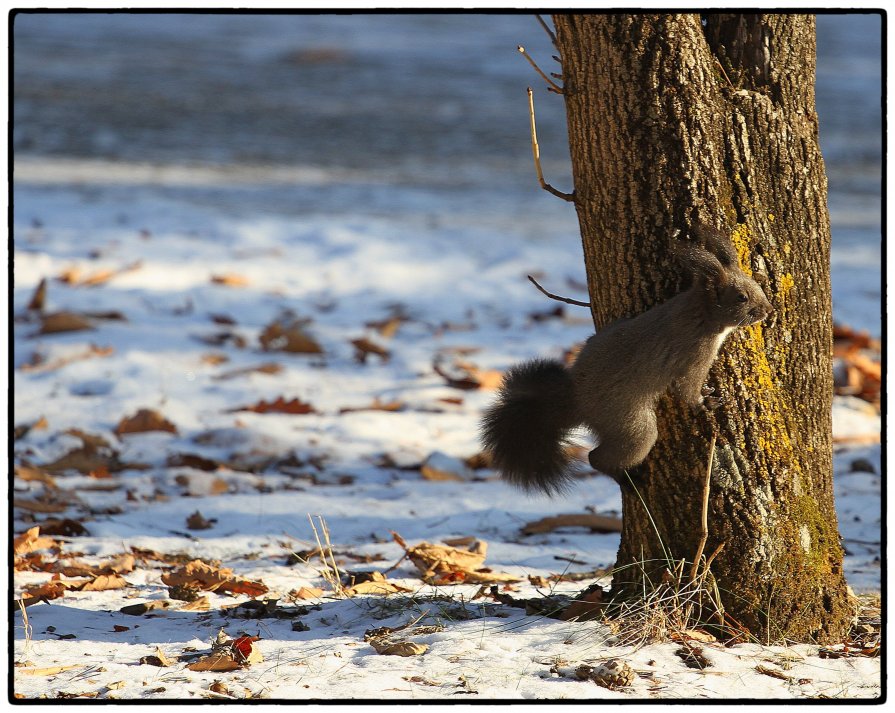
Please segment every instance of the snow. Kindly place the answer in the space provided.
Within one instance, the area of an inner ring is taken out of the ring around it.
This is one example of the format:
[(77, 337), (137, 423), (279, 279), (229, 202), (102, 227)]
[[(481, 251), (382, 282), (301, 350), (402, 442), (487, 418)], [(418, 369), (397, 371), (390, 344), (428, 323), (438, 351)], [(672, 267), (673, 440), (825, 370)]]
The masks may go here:
[[(64, 538), (64, 550), (93, 565), (136, 547), (218, 561), (242, 577), (263, 581), (280, 599), (303, 586), (326, 589), (298, 618), (309, 630), (294, 630), (292, 618), (242, 618), (234, 606), (251, 598), (207, 592), (209, 611), (156, 610), (139, 617), (119, 612), (124, 605), (169, 598), (159, 562), (139, 562), (119, 591), (77, 592), (12, 613), (14, 691), (27, 698), (67, 695), (101, 699), (338, 699), (479, 701), (549, 699), (581, 700), (875, 698), (881, 691), (880, 658), (820, 658), (818, 645), (701, 644), (710, 668), (688, 669), (673, 642), (621, 646), (602, 623), (557, 621), (477, 597), (479, 585), (425, 585), (390, 533), (396, 531), (411, 545), (471, 535), (488, 543), (486, 566), (522, 578), (512, 596), (530, 598), (548, 591), (536, 578), (612, 567), (619, 537), (573, 528), (524, 537), (522, 525), (558, 513), (621, 514), (618, 486), (608, 478), (590, 476), (556, 499), (519, 494), (489, 472), (460, 466), (478, 451), (477, 422), (494, 392), (451, 388), (432, 368), (436, 360), (450, 372), (458, 359), (487, 372), (533, 356), (558, 357), (592, 332), (588, 311), (569, 306), (559, 318), (532, 318), (555, 307), (524, 279), (532, 273), (551, 291), (583, 299), (584, 269), (574, 210), (537, 189), (529, 164), (523, 74), (519, 121), (500, 135), (521, 137), (510, 159), (470, 151), (465, 161), (388, 162), (388, 154), (352, 155), (342, 164), (265, 157), (219, 162), (204, 155), (175, 161), (176, 151), (85, 127), (85, 140), (114, 152), (15, 151), (11, 313), (21, 318), (40, 280), (48, 279), (46, 311), (121, 312), (126, 320), (93, 319), (93, 330), (41, 335), (36, 318), (12, 322), (13, 426), (48, 421), (14, 443), (16, 463), (48, 464), (81, 444), (70, 428), (105, 437), (126, 463), (147, 465), (100, 478), (71, 473), (54, 476), (69, 509), (56, 516), (81, 520), (89, 534)], [(882, 461), (879, 444), (836, 448), (834, 486), (848, 582), (859, 593), (880, 591)], [(834, 211), (833, 277), (835, 317), (880, 336), (879, 249), (863, 235), (868, 212)], [(324, 581), (319, 560), (290, 564), (289, 556), (315, 545), (310, 516), (324, 517), (335, 551), (368, 556), (368, 563), (338, 558), (348, 570), (381, 570), (410, 593), (339, 599)], [(192, 672), (183, 660), (165, 668), (138, 663), (159, 648), (171, 658), (207, 649), (222, 627), (230, 637), (253, 634), (265, 661), (228, 673)], [(386, 52), (380, 39), (395, 33), (394, 57), (383, 59), (395, 80), (431, 43), (400, 44), (407, 17), (374, 19), (370, 31), (352, 34), (365, 67)], [(303, 328), (323, 347), (322, 355), (263, 351), (258, 336), (284, 314), (309, 322)], [(363, 636), (368, 629), (412, 623), (444, 628), (411, 637), (429, 650), (409, 658), (378, 655)], [(833, 434), (859, 439), (880, 432), (880, 417), (855, 399), (836, 398)], [(571, 675), (578, 664), (622, 658), (639, 674), (631, 687), (612, 691)], [(233, 52), (262, 60), (294, 47), (282, 37), (269, 44), (270, 18), (256, 18)], [(148, 407), (175, 424), (178, 433), (114, 434), (121, 419)], [(560, 183), (568, 168), (546, 145), (564, 130), (551, 121), (546, 98), (538, 109), (546, 171)], [(296, 415), (233, 410), (281, 397), (308, 402), (315, 412)], [(74, 267), (84, 276), (139, 264), (95, 288), (54, 279)], [(76, 25), (102, 39), (127, 29), (121, 15)], [(78, 360), (60, 368), (24, 369), (38, 353), (47, 363), (85, 353), (93, 344), (112, 353)], [(174, 454), (196, 455), (233, 465), (214, 471), (166, 464)], [(439, 103), (433, 122), (474, 122), (459, 101)], [(69, 82), (82, 75), (61, 56), (45, 51), (38, 57)], [(361, 364), (351, 341), (364, 337), (389, 350), (388, 360), (370, 353)], [(12, 596), (51, 577), (45, 572), (16, 572)], [(489, 66), (488, 82), (516, 76), (516, 56)], [(319, 18), (307, 32), (336, 41), (343, 23)], [(479, 35), (455, 31), (461, 53), (485, 53)], [(39, 482), (14, 479), (15, 498), (29, 499), (44, 492)], [(192, 31), (146, 16), (167, 42)], [(459, 480), (424, 480), (418, 468), (425, 459)], [(554, 594), (575, 595), (594, 579), (548, 584)], [(392, 337), (366, 325), (396, 316), (404, 319)], [(213, 523), (209, 530), (188, 530), (185, 520), (196, 511)], [(47, 36), (68, 36), (70, 17), (55, 18)], [(516, 17), (498, 35), (514, 54)], [(274, 362), (279, 372), (220, 376)], [(18, 534), (34, 524), (17, 508), (12, 528)], [(398, 411), (362, 410), (376, 401), (402, 403)], [(213, 276), (243, 277), (244, 287), (213, 283)], [(483, 102), (483, 125), (505, 127)], [(197, 132), (189, 136), (215, 155), (213, 141)], [(453, 58), (458, 50), (439, 48), (426, 58)], [(343, 103), (318, 107), (326, 116), (339, 116)], [(42, 676), (20, 670), (74, 666)], [(488, 147), (500, 143), (482, 129)], [(229, 693), (209, 690), (217, 680)]]

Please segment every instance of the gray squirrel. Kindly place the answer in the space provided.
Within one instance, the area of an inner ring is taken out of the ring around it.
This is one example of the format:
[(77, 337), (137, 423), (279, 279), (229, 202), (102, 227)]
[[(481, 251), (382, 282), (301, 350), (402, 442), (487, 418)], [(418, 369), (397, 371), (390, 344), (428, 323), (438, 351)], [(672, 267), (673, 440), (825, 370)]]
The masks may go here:
[(588, 454), (592, 468), (614, 478), (624, 488), (641, 477), (640, 466), (657, 440), (655, 404), (671, 386), (694, 409), (715, 409), (721, 401), (704, 382), (726, 336), (738, 327), (760, 322), (774, 312), (759, 284), (741, 270), (731, 240), (713, 227), (698, 225), (693, 234), (705, 247), (690, 241), (676, 241), (673, 251), (679, 262), (693, 274), (690, 288), (634, 317), (613, 322), (589, 338), (570, 369), (558, 361), (539, 359), (516, 365), (507, 371), (495, 403), (484, 413), (480, 436), (494, 466), (508, 482), (523, 489), (554, 494), (567, 488), (575, 475), (565, 446), (569, 430), (583, 425), (599, 439), (599, 445)]

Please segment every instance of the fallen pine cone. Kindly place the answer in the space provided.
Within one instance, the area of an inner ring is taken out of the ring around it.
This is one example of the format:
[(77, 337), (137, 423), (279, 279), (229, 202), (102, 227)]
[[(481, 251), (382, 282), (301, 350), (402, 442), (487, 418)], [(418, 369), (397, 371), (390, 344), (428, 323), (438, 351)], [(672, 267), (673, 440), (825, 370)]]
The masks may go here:
[(620, 659), (611, 659), (595, 667), (585, 665), (579, 666), (575, 673), (578, 678), (582, 680), (591, 679), (600, 686), (610, 689), (626, 687), (632, 684), (636, 676), (635, 672), (627, 663)]

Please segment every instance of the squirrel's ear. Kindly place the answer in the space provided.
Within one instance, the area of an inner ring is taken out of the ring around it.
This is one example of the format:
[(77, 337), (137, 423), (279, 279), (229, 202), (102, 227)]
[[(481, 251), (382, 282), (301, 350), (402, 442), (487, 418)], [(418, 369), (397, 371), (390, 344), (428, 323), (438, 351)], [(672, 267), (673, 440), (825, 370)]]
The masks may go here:
[(721, 262), (715, 255), (700, 247), (684, 241), (675, 241), (672, 245), (672, 252), (682, 265), (699, 275), (713, 282), (722, 282), (725, 274), (725, 269)]
[(692, 232), (697, 241), (704, 245), (707, 250), (713, 254), (724, 267), (733, 267), (738, 266), (738, 257), (731, 241), (730, 237), (726, 235), (714, 227), (703, 223), (698, 223), (694, 228)]

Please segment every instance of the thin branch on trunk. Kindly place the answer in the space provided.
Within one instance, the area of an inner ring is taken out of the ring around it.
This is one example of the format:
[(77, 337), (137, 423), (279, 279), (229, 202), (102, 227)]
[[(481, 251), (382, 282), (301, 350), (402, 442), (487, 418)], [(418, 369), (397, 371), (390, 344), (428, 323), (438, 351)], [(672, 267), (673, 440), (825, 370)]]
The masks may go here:
[[(709, 494), (711, 474), (713, 463), (717, 434), (713, 433), (710, 445), (708, 461), (703, 489), (703, 497), (702, 502), (700, 540), (690, 571), (690, 581), (695, 581), (704, 549), (708, 536), (708, 522), (707, 524)], [(720, 549), (711, 555), (714, 557)]]
[(732, 91), (736, 91), (736, 87), (733, 84), (729, 78), (720, 61), (716, 58), (714, 61), (718, 68), (721, 72), (730, 87)]
[(584, 307), (591, 307), (590, 302), (585, 302), (559, 296), (546, 291), (531, 275), (527, 275), (528, 279), (532, 282), (537, 289), (549, 298), (569, 304)]
[(532, 89), (528, 87), (528, 95), (530, 115), (530, 126), (532, 149), (535, 166), (539, 183), (543, 189), (564, 200), (571, 202), (575, 201), (574, 193), (570, 194), (564, 193), (556, 189), (546, 182), (544, 178), (540, 162), (539, 150), (536, 132), (536, 122), (534, 110), (533, 95)]
[(552, 91), (558, 94), (563, 94), (563, 88), (557, 84), (539, 68), (539, 67), (526, 51), (523, 46), (519, 45), (517, 49), (522, 55), (531, 65), (535, 70), (545, 81), (548, 85), (548, 91)]
[(556, 47), (557, 45), (557, 39), (555, 34), (546, 23), (543, 19), (540, 14), (536, 14), (535, 16), (542, 27), (551, 39), (552, 44)]

